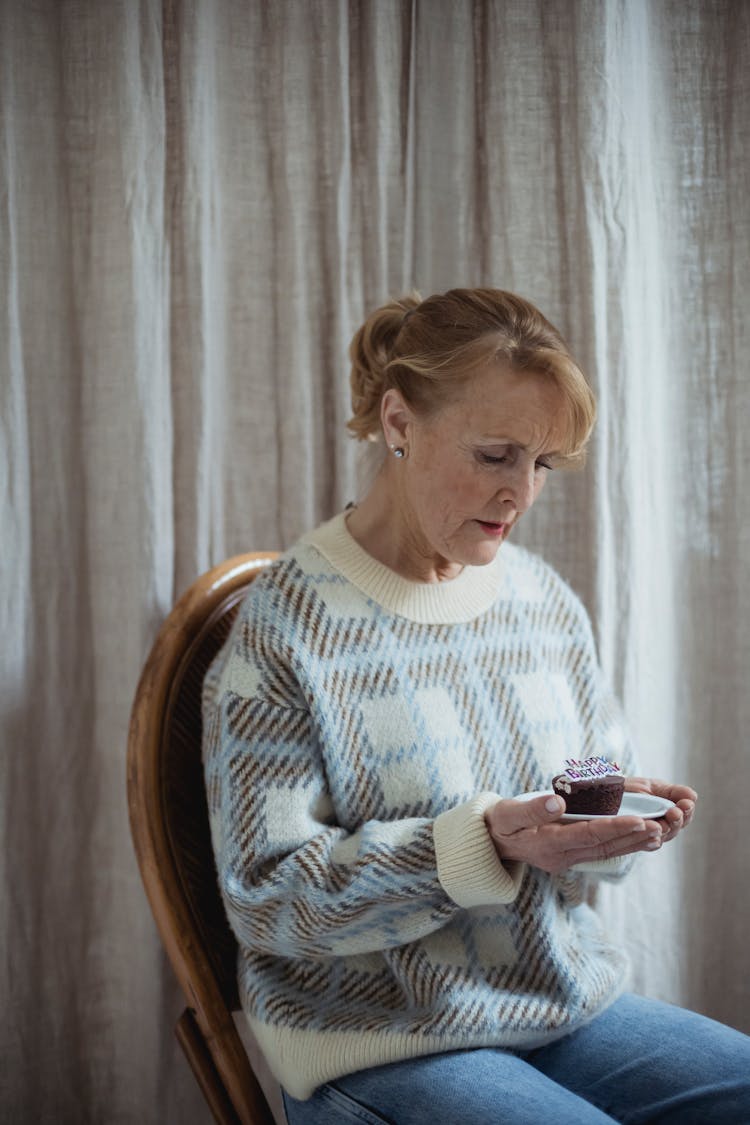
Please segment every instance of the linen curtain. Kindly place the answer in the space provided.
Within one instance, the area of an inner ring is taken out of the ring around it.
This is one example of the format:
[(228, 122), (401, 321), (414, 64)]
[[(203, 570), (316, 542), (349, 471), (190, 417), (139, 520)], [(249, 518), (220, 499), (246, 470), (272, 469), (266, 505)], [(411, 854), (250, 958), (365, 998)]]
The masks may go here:
[(543, 554), (582, 595), (591, 613), (603, 663), (639, 740), (644, 773), (690, 782), (701, 794), (696, 823), (678, 843), (642, 860), (627, 886), (600, 895), (608, 924), (631, 949), (635, 987), (750, 1030), (750, 977), (746, 970), (750, 853), (747, 843), (750, 490), (747, 294), (750, 290), (750, 5), (725, 0), (243, 0), (0, 0), (0, 566), (2, 786), (2, 1117), (26, 1122), (202, 1122), (209, 1116), (171, 1032), (181, 1005), (145, 899), (130, 842), (124, 768), (128, 717), (137, 678), (156, 630), (181, 590), (201, 571), (236, 551), (281, 547), (358, 495), (370, 471), (348, 436), (347, 341), (366, 313), (391, 294), (488, 283), (531, 297), (567, 337), (596, 388), (601, 414), (585, 472), (555, 475), (517, 539)]

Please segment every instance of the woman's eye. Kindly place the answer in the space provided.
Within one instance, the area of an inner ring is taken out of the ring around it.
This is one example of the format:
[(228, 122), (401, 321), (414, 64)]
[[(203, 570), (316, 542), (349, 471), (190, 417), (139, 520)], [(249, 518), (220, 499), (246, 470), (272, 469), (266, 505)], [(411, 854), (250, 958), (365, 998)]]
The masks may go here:
[[(487, 452), (483, 450), (477, 450), (476, 455), (477, 460), (483, 465), (492, 466), (511, 464), (515, 462), (516, 456), (514, 451), (508, 451), (496, 454)], [(551, 471), (554, 469), (554, 465), (548, 457), (544, 456), (535, 461), (535, 473), (542, 470)]]

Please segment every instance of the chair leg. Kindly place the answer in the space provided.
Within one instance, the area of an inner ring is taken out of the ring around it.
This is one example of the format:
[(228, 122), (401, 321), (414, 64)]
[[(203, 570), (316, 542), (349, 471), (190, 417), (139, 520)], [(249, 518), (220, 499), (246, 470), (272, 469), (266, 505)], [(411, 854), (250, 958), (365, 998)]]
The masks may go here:
[(231, 1103), (224, 1085), (191, 1010), (186, 1008), (175, 1026), (175, 1033), (214, 1118), (217, 1125), (240, 1125), (240, 1120)]

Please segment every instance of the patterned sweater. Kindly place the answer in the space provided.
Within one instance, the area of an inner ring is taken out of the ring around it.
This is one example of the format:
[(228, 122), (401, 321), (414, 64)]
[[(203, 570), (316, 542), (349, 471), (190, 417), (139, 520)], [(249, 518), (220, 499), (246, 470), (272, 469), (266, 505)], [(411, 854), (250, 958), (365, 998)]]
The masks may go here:
[(522, 548), (506, 543), (490, 566), (465, 568), (455, 580), (430, 585), (407, 581), (370, 557), (351, 537), (341, 514), (302, 540), (254, 580), (226, 645), (208, 672), (204, 690), (204, 759), (212, 835), (223, 901), (240, 949), (238, 971), (243, 1008), (271, 1068), (288, 1093), (306, 1099), (318, 1085), (343, 1073), (428, 1053), (488, 1045), (527, 1047), (544, 1043), (590, 1020), (615, 998), (624, 984), (625, 958), (606, 938), (586, 899), (591, 876), (620, 877), (630, 863), (615, 859), (554, 877), (526, 865), (499, 862), (482, 814), (497, 799), (547, 787), (565, 758), (604, 754), (632, 772), (632, 754), (615, 705), (603, 687), (587, 615), (577, 598), (546, 564)]

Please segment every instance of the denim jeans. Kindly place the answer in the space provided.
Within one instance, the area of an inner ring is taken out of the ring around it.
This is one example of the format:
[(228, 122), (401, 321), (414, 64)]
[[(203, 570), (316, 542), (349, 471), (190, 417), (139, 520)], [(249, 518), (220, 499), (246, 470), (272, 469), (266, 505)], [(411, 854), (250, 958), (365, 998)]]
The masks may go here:
[(683, 1125), (750, 1125), (750, 1037), (704, 1017), (667, 1004), (627, 994), (584, 1027), (546, 1046), (521, 1052), (493, 1048), (448, 1052), (377, 1067), (341, 1077), (319, 1088), (308, 1101), (299, 1101), (283, 1094), (289, 1125), (334, 1125), (345, 1122), (363, 1125), (474, 1125), (602, 1125), (612, 1121), (630, 1124), (658, 1122)]

